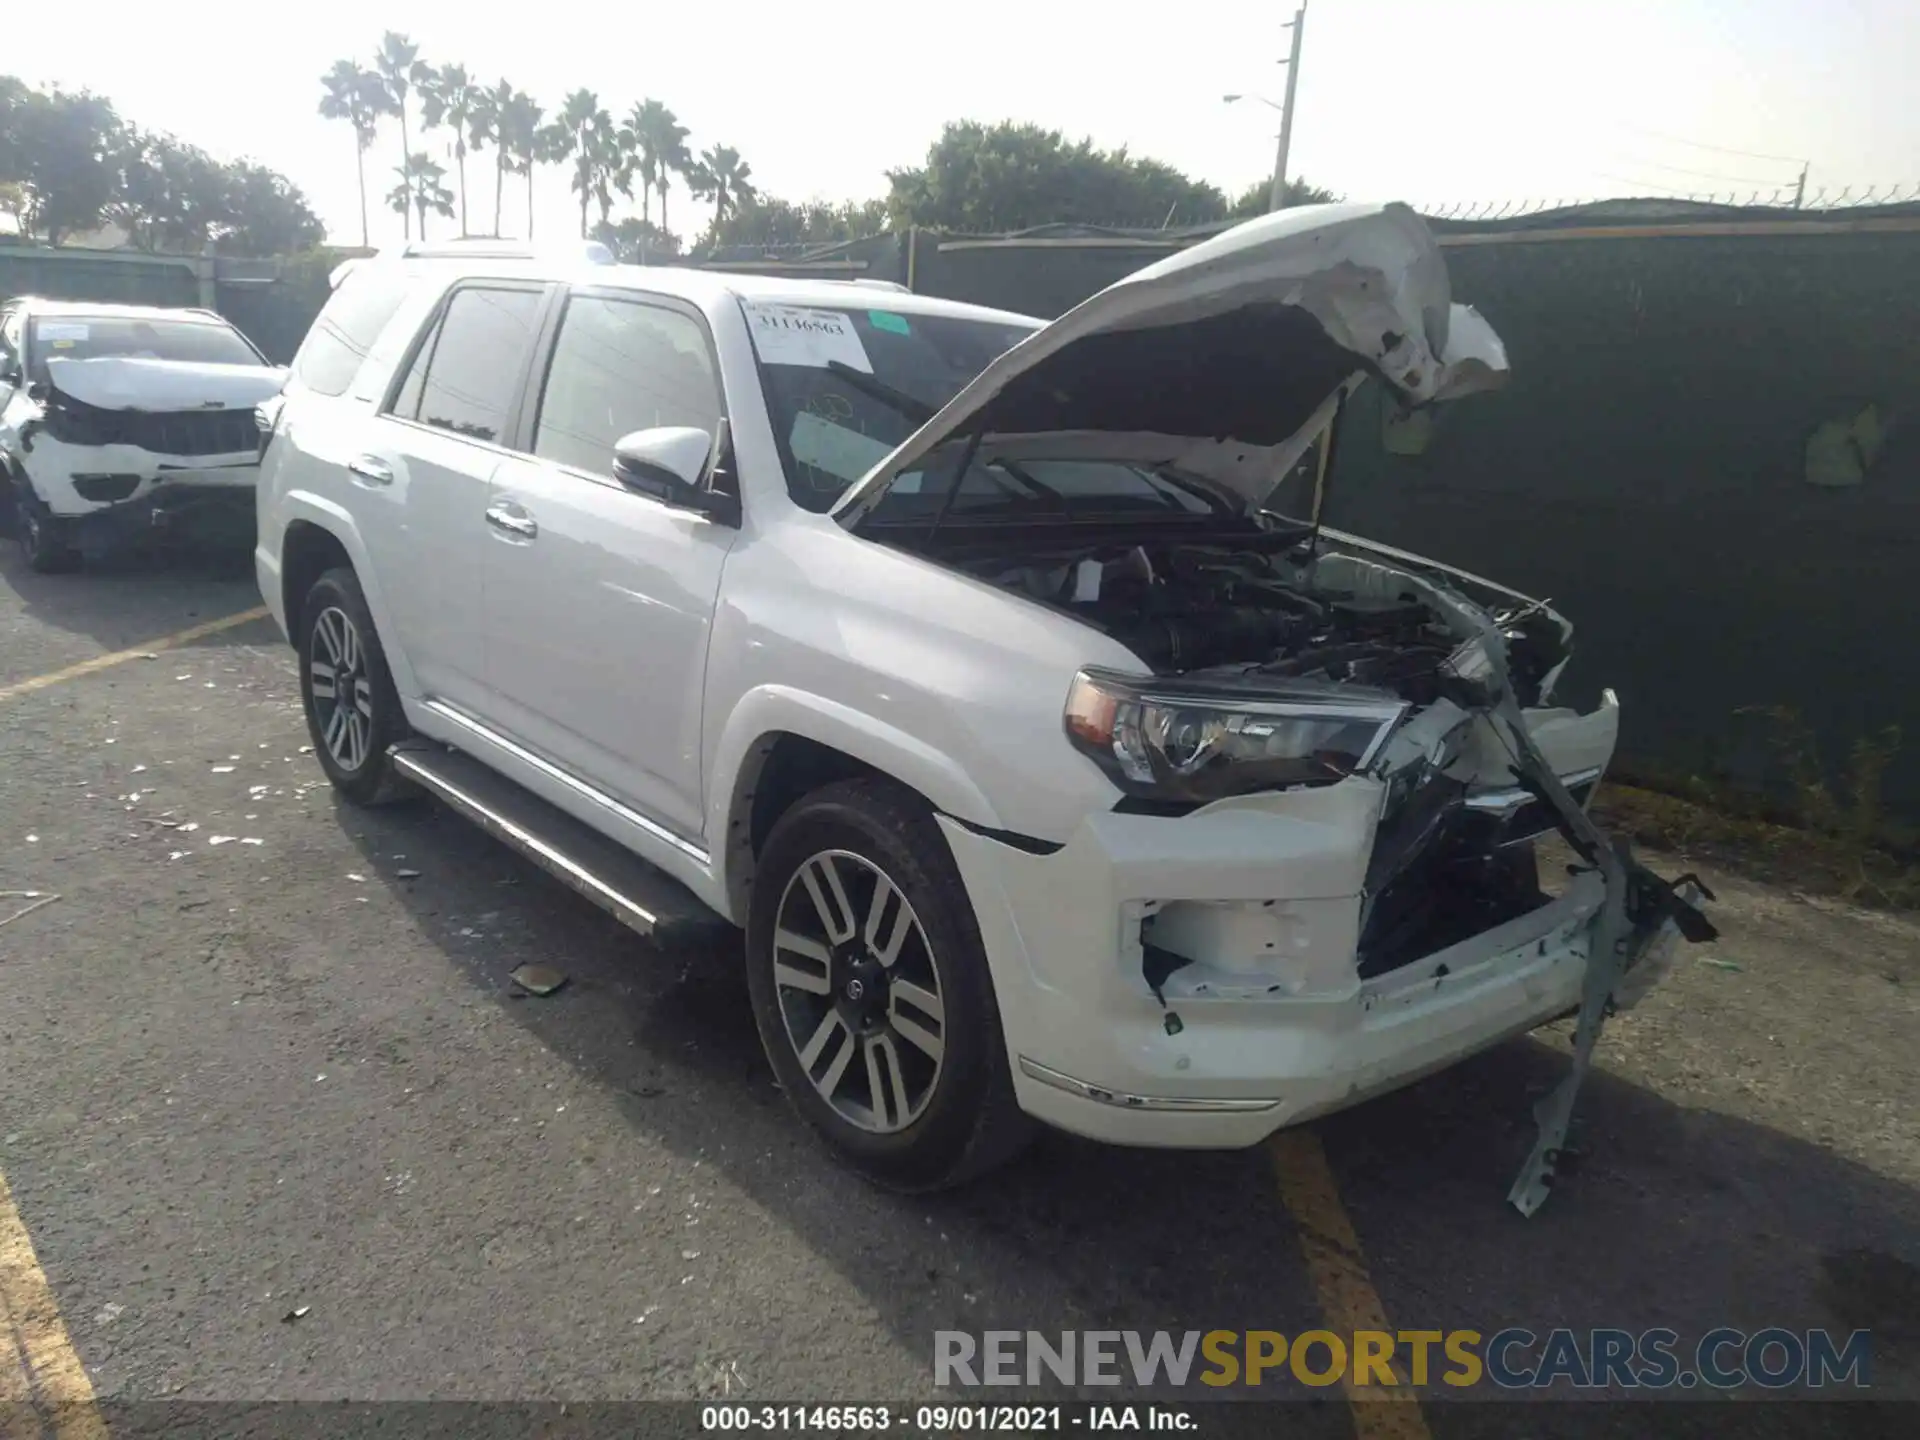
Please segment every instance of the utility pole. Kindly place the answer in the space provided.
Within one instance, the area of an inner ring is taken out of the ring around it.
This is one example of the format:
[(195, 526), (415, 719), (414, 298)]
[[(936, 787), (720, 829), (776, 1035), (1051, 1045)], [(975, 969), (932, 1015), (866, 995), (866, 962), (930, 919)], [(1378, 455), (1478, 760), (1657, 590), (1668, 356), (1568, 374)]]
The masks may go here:
[(1300, 61), (1306, 4), (1303, 0), (1293, 20), (1283, 27), (1291, 30), (1291, 45), (1278, 144), (1270, 194), (1269, 212), (1278, 211), (1283, 205), (1298, 72)]
[(1805, 189), (1808, 176), (1809, 164), (1803, 164), (1796, 186), (1794, 208), (1799, 209), (1803, 207)]

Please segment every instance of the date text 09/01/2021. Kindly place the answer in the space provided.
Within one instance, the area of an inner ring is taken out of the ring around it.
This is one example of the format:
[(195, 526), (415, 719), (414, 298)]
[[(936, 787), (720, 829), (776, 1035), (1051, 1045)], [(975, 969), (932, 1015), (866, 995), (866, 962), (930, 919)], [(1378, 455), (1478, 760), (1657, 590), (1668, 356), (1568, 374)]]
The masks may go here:
[(1176, 1407), (1142, 1404), (1063, 1406), (960, 1404), (925, 1404), (914, 1406), (781, 1404), (777, 1405), (706, 1405), (701, 1408), (700, 1427), (703, 1432), (879, 1433), (896, 1430), (908, 1434), (950, 1434), (956, 1432), (1040, 1432), (1122, 1430), (1191, 1431), (1198, 1427), (1189, 1411)]

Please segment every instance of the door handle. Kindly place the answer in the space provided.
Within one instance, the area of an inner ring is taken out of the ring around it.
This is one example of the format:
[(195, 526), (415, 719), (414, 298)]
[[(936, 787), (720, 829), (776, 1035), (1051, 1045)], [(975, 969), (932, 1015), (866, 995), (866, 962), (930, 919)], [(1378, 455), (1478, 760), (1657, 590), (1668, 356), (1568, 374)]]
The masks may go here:
[(485, 518), (488, 524), (501, 531), (518, 538), (531, 539), (538, 535), (538, 525), (533, 518), (523, 512), (501, 506), (492, 506), (485, 511)]
[(371, 485), (386, 486), (393, 482), (394, 474), (390, 465), (373, 455), (364, 454), (353, 457), (348, 463), (347, 468), (351, 475)]

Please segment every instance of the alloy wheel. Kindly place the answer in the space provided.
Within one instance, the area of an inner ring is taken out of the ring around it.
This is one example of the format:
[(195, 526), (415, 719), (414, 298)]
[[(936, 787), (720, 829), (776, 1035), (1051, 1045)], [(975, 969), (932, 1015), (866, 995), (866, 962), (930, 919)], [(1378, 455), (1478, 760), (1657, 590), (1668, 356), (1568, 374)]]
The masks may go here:
[(811, 1085), (839, 1117), (862, 1130), (883, 1134), (904, 1130), (925, 1111), (941, 1075), (945, 1052), (944, 1000), (928, 936), (906, 895), (872, 862), (847, 850), (817, 852), (794, 872), (781, 896), (773, 941), (775, 986), (787, 1036)]
[(359, 771), (369, 757), (373, 724), (372, 687), (363, 639), (350, 617), (340, 608), (328, 606), (314, 618), (309, 658), (309, 680), (316, 721), (326, 748), (335, 762), (349, 772)]

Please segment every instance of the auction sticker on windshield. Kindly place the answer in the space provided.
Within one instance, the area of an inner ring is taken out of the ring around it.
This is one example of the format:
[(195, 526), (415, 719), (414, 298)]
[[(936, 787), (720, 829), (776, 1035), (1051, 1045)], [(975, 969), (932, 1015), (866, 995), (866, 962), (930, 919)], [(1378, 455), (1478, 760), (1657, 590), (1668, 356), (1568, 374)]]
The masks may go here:
[(870, 375), (873, 369), (850, 316), (841, 311), (749, 302), (743, 305), (757, 354), (763, 364), (800, 366), (824, 370), (834, 360)]

